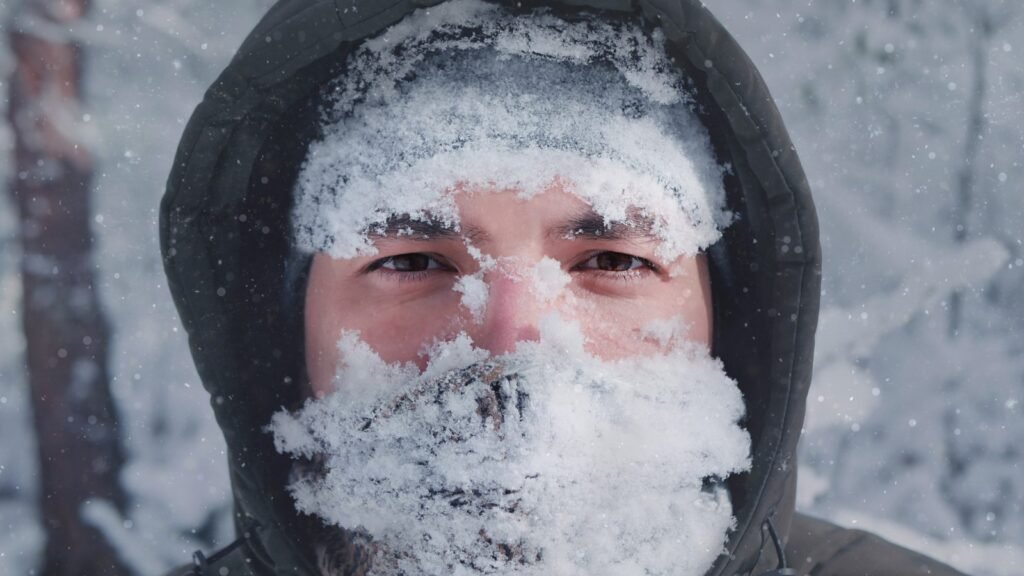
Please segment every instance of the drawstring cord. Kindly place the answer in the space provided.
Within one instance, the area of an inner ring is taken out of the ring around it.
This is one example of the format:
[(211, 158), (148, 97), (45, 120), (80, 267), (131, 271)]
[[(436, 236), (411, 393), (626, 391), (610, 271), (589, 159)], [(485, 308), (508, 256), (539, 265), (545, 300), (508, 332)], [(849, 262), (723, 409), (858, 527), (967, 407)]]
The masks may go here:
[(762, 525), (762, 531), (766, 527), (775, 549), (778, 560), (778, 565), (776, 569), (764, 572), (758, 576), (796, 576), (796, 571), (788, 566), (783, 545), (771, 519), (771, 514)]
[[(234, 557), (236, 562), (240, 546), (251, 538), (254, 531), (259, 530), (260, 526), (258, 522), (250, 518), (243, 535), (208, 558), (201, 550), (194, 551), (192, 570), (187, 576), (205, 576), (218, 575), (223, 576), (228, 568), (222, 566), (216, 573), (210, 569), (221, 565), (221, 563)], [(251, 562), (250, 558), (246, 558), (245, 562)]]
[(193, 553), (193, 574), (203, 575), (207, 574), (209, 565), (207, 557), (200, 551), (198, 550)]

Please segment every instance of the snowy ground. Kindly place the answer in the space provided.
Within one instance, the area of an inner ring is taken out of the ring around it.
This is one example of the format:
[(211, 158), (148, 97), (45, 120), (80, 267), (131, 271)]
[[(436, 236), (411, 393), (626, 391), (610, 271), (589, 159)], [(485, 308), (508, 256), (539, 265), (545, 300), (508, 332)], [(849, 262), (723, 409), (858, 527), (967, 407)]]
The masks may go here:
[[(1003, 26), (984, 38), (976, 10), (1010, 10), (1005, 2), (886, 2), (739, 0), (712, 9), (726, 22), (760, 67), (778, 101), (817, 195), (826, 257), (824, 311), (804, 445), (799, 499), (801, 508), (845, 524), (869, 529), (980, 576), (1024, 573), (1024, 454), (1017, 442), (1024, 437), (1024, 358), (1022, 347), (1024, 268), (1021, 250), (1024, 94), (1024, 13), (996, 14)], [(83, 35), (89, 44), (88, 105), (103, 171), (97, 183), (96, 225), (102, 290), (115, 332), (112, 373), (132, 459), (122, 479), (134, 502), (127, 519), (97, 505), (85, 513), (126, 547), (139, 573), (153, 573), (187, 559), (194, 548), (223, 544), (230, 534), (224, 445), (194, 371), (163, 278), (157, 247), (156, 211), (173, 150), (188, 113), (268, 2), (259, 0), (144, 2), (97, 0)], [(35, 483), (30, 418), (22, 374), (15, 223), (8, 208), (0, 209), (0, 449), (0, 574), (25, 574), (35, 564), (42, 533), (32, 507)], [(965, 167), (965, 139), (976, 69), (970, 50), (979, 39), (986, 64), (983, 139), (976, 161)], [(964, 169), (971, 169), (975, 182), (964, 244), (953, 243), (955, 187)], [(948, 303), (954, 289), (965, 293), (966, 313), (958, 338), (948, 336)], [(5, 48), (0, 49), (1, 90), (11, 63)], [(0, 126), (0, 149), (9, 150), (9, 133)], [(0, 177), (7, 177), (8, 164), (0, 161)]]

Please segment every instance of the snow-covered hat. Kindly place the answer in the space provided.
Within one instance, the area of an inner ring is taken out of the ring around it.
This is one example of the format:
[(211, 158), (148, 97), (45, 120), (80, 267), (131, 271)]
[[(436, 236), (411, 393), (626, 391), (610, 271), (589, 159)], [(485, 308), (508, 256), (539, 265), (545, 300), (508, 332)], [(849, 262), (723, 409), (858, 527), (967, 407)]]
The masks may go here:
[(365, 232), (396, 215), (429, 216), (459, 226), (450, 191), (457, 182), (488, 185), (529, 196), (557, 178), (610, 221), (627, 221), (627, 210), (637, 208), (653, 218), (662, 243), (660, 255), (667, 258), (696, 253), (714, 243), (729, 220), (720, 165), (716, 162), (706, 130), (697, 117), (687, 83), (670, 61), (659, 29), (646, 29), (640, 21), (611, 21), (578, 15), (570, 21), (545, 10), (517, 16), (510, 9), (478, 0), (457, 0), (415, 14), (349, 55), (343, 76), (329, 85), (321, 120), (321, 136), (312, 143), (297, 181), (293, 228), (296, 247), (307, 252), (323, 251), (342, 258), (373, 253)]

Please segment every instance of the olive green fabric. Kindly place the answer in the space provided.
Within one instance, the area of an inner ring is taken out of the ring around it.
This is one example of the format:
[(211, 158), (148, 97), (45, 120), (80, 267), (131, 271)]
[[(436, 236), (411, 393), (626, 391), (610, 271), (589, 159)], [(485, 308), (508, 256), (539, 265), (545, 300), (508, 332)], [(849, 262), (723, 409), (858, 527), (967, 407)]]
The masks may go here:
[[(303, 149), (291, 125), (326, 81), (341, 72), (341, 62), (354, 45), (432, 1), (390, 0), (281, 0), (262, 19), (197, 107), (182, 137), (161, 206), (160, 233), (166, 273), (200, 375), (226, 439), (240, 541), (221, 557), (210, 556), (211, 575), (223, 567), (254, 575), (316, 573), (297, 535), (303, 532), (285, 487), (288, 460), (275, 452), (264, 427), (275, 410), (296, 404), (304, 375), (300, 311), (288, 303), (283, 286), (290, 249), (287, 217), (292, 206), (291, 187)], [(779, 564), (767, 531), (769, 522), (783, 539), (792, 532), (795, 455), (810, 378), (820, 290), (820, 252), (816, 215), (804, 172), (767, 87), (745, 53), (699, 0), (567, 0), (550, 4), (559, 11), (583, 9), (638, 13), (664, 30), (679, 67), (695, 81), (716, 149), (735, 169), (727, 182), (730, 205), (741, 217), (728, 231), (712, 271), (715, 312), (715, 350), (744, 390), (753, 445), (752, 472), (729, 480), (738, 524), (709, 575), (759, 574)], [(800, 528), (800, 533), (832, 538), (836, 533)], [(835, 557), (853, 560), (855, 547)], [(856, 574), (861, 572), (819, 571), (814, 574)]]

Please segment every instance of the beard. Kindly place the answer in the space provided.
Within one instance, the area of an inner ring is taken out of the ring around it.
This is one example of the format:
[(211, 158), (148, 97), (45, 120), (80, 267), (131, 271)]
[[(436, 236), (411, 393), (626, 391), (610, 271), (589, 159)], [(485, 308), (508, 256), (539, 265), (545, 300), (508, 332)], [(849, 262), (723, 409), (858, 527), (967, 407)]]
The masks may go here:
[(520, 343), (514, 353), (490, 357), (463, 337), (434, 347), (429, 367), (421, 373), (411, 365), (385, 364), (354, 334), (345, 334), (339, 344), (345, 364), (338, 372), (337, 391), (292, 413), (279, 412), (270, 426), (278, 450), (296, 458), (289, 490), (299, 511), (316, 518), (311, 540), (324, 575), (440, 575), (444, 574), (589, 575), (703, 575), (723, 550), (725, 539), (734, 522), (724, 478), (749, 468), (749, 437), (740, 425), (744, 405), (737, 386), (703, 348), (677, 342), (665, 354), (608, 362), (586, 355), (578, 339), (550, 334), (536, 342)]

